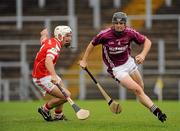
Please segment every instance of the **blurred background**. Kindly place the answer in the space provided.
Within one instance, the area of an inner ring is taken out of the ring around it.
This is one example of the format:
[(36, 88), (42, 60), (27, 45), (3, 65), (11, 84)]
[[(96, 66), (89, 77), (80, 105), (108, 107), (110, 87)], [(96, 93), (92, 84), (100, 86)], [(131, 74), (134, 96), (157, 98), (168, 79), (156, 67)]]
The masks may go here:
[[(41, 30), (46, 27), (49, 31), (49, 35), (53, 37), (53, 30), (56, 25), (70, 25), (73, 31), (73, 39), (72, 46), (77, 48), (69, 49), (62, 49), (62, 51), (58, 62), (56, 66), (56, 70), (63, 80), (67, 88), (71, 91), (73, 99), (101, 99), (103, 98), (93, 82), (81, 68), (77, 64), (90, 41), (100, 30), (111, 26), (111, 21), (113, 13), (117, 11), (122, 11), (128, 14), (128, 20), (127, 24), (148, 37), (152, 42), (152, 47), (148, 55), (144, 64), (138, 67), (143, 77), (145, 85), (145, 91), (152, 99), (165, 100), (180, 100), (180, 0), (52, 0), (0, 0), (0, 101), (27, 100), (36, 100), (42, 98), (41, 94), (33, 84), (31, 77), (31, 73), (35, 56), (40, 47), (39, 39)], [(101, 51), (101, 46), (98, 46), (91, 55), (88, 62), (90, 69), (100, 83), (112, 98), (121, 100), (132, 99), (136, 99), (135, 95), (122, 87), (106, 73), (106, 68), (102, 62)], [(134, 57), (142, 48), (132, 43), (133, 52), (132, 53)]]

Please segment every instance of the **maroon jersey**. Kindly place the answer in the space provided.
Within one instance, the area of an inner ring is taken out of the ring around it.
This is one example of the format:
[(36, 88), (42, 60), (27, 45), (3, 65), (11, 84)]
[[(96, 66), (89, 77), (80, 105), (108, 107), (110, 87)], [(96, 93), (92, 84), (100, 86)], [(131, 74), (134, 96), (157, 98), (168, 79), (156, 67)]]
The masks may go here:
[(130, 43), (133, 41), (138, 44), (144, 44), (145, 40), (145, 36), (141, 34), (135, 30), (129, 27), (126, 27), (122, 34), (118, 36), (113, 28), (109, 28), (101, 31), (98, 35), (93, 38), (92, 43), (95, 46), (99, 44), (102, 44), (103, 59), (104, 63), (108, 66), (108, 70), (110, 70), (114, 67), (116, 67), (123, 64), (127, 61), (131, 51), (130, 47)]

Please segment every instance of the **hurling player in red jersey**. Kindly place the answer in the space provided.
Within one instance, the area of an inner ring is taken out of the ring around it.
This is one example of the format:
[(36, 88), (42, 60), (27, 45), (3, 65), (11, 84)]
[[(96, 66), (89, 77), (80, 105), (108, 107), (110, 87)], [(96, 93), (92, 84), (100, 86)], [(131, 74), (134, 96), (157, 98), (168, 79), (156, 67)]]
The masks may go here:
[[(68, 26), (57, 26), (54, 30), (54, 37), (52, 38), (48, 38), (48, 33), (47, 29), (44, 29), (41, 33), (41, 37), (40, 39), (41, 43), (41, 47), (39, 51), (36, 56), (34, 63), (34, 67), (32, 72), (32, 76), (34, 84), (35, 84), (44, 95), (47, 93), (53, 97), (49, 100), (49, 101), (39, 108), (38, 107), (38, 111), (43, 117), (46, 121), (59, 120), (66, 120), (66, 119), (62, 111), (63, 107), (63, 105), (66, 101), (65, 97), (63, 95), (55, 84), (59, 84), (63, 89), (64, 87), (65, 92), (70, 96), (70, 92), (65, 88), (63, 83), (61, 79), (57, 74), (54, 67), (58, 59), (60, 52), (60, 51), (63, 46), (67, 47), (71, 45), (70, 44), (72, 39), (72, 31), (70, 27)], [(51, 116), (50, 110), (52, 109), (55, 108), (54, 113), (54, 117)]]
[[(80, 66), (84, 69), (87, 65), (87, 61), (88, 57), (94, 48), (94, 47), (98, 45), (102, 45), (102, 52), (103, 60), (105, 64), (108, 68), (107, 71), (111, 74), (113, 78), (117, 80), (126, 88), (130, 90), (136, 95), (140, 102), (142, 104), (150, 110), (156, 116), (157, 116), (160, 121), (163, 122), (165, 121), (167, 117), (152, 101), (145, 93), (144, 90), (144, 84), (141, 76), (137, 68), (137, 64), (143, 64), (144, 61), (150, 49), (151, 45), (151, 41), (145, 36), (141, 34), (135, 30), (127, 26), (126, 25), (127, 20), (127, 16), (125, 13), (121, 12), (115, 12), (112, 18), (112, 27), (106, 29), (101, 31), (98, 35), (95, 36), (88, 46), (84, 55), (81, 61), (80, 62)], [(130, 45), (133, 40), (136, 44), (143, 45), (143, 50), (133, 59), (131, 55), (131, 49)]]

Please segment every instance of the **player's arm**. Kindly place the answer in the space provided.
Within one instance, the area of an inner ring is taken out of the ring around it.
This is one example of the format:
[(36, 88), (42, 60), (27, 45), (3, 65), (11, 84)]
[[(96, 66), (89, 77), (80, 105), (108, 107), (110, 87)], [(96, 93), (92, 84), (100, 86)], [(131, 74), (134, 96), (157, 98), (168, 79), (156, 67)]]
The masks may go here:
[(46, 56), (45, 63), (45, 65), (50, 74), (52, 78), (51, 78), (53, 83), (57, 83), (58, 82), (57, 75), (55, 71), (54, 65), (53, 62), (53, 58), (50, 56)]
[(143, 49), (140, 54), (138, 54), (135, 58), (135, 59), (137, 63), (138, 64), (142, 64), (144, 62), (145, 58), (149, 51), (151, 47), (151, 41), (147, 38), (145, 38), (145, 40), (144, 44)]
[(95, 46), (91, 43), (93, 42), (90, 42), (90, 43), (86, 49), (85, 53), (82, 59), (82, 61), (81, 59), (79, 63), (82, 68), (85, 68), (87, 65), (87, 60), (89, 56), (93, 50)]
[(47, 39), (48, 39), (48, 31), (46, 27), (45, 29), (43, 29), (40, 33), (41, 36), (40, 39), (41, 44), (43, 42)]

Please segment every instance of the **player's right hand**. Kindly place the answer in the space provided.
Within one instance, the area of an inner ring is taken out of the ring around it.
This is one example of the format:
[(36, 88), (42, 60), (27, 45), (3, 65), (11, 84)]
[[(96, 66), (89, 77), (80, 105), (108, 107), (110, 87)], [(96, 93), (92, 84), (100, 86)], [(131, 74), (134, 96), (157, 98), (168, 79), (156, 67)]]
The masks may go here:
[(40, 35), (48, 35), (48, 31), (46, 27), (45, 29), (43, 29), (40, 33)]
[(82, 69), (83, 67), (83, 69), (87, 67), (87, 62), (82, 60), (81, 61), (80, 59), (79, 64), (81, 67)]
[(145, 57), (143, 54), (138, 54), (135, 58), (136, 63), (139, 64), (143, 64)]
[(40, 33), (41, 37), (40, 38), (41, 45), (47, 38), (48, 40), (48, 31), (46, 27), (45, 29), (43, 29)]

